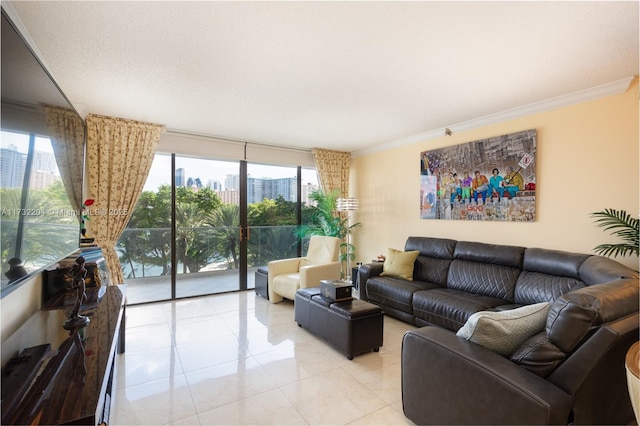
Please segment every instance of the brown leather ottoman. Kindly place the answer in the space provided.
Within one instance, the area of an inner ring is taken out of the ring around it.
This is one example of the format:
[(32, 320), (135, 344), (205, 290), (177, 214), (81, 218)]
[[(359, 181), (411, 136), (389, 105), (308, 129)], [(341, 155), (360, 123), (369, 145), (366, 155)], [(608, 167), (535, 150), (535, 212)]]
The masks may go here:
[(309, 318), (310, 314), (310, 304), (312, 296), (318, 296), (322, 293), (320, 287), (309, 288), (299, 289), (296, 293), (294, 300), (295, 320), (299, 326), (304, 328), (309, 329), (310, 322)]
[(334, 303), (330, 306), (327, 325), (327, 340), (338, 350), (345, 354), (350, 361), (356, 355), (372, 351), (378, 352), (383, 343), (383, 312), (379, 306), (357, 299), (349, 301)]
[(356, 355), (372, 351), (378, 351), (383, 344), (383, 312), (379, 306), (357, 299), (339, 302), (334, 302), (321, 296), (319, 287), (297, 290), (295, 297), (295, 320), (299, 326), (308, 329), (311, 333), (328, 341), (333, 347), (342, 352), (351, 360)]
[(311, 297), (309, 312), (309, 325), (308, 330), (312, 332), (315, 335), (322, 338), (327, 339), (329, 331), (328, 328), (328, 323), (329, 309), (332, 303), (334, 302), (319, 295)]

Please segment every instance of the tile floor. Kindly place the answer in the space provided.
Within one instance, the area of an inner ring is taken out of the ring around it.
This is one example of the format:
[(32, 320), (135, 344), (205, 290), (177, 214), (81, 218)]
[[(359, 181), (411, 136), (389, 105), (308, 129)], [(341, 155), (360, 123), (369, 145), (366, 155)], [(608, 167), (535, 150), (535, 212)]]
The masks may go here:
[(415, 327), (385, 316), (383, 346), (380, 351), (357, 356), (352, 361), (295, 323), (292, 302), (273, 304), (251, 291), (127, 307), (126, 352), (117, 357), (117, 380), (114, 409), (110, 425), (316, 425), (366, 424), (371, 425), (412, 425), (402, 412), (400, 379), (401, 341), (404, 332)]

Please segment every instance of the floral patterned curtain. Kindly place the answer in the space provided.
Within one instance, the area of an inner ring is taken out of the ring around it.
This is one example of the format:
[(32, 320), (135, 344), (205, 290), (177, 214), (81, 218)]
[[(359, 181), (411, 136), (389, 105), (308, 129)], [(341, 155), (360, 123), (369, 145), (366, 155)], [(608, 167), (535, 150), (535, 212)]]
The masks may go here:
[[(46, 114), (49, 133), (57, 165), (60, 172), (62, 181), (73, 209), (79, 211), (82, 204), (85, 130), (83, 121), (74, 110), (60, 107), (45, 105), (44, 109)], [(82, 216), (78, 215), (79, 221)]]
[(349, 197), (349, 177), (351, 154), (347, 152), (336, 151), (314, 148), (312, 152), (315, 164), (318, 171), (319, 179), (321, 188), (324, 193), (329, 193), (337, 189), (341, 197)]
[(96, 243), (101, 248), (111, 275), (111, 284), (120, 284), (124, 282), (120, 263), (115, 249), (115, 245), (126, 226), (141, 193), (150, 169), (163, 126), (154, 124), (90, 114), (86, 117), (87, 129), (87, 156), (89, 199), (95, 200), (90, 210), (90, 232)]

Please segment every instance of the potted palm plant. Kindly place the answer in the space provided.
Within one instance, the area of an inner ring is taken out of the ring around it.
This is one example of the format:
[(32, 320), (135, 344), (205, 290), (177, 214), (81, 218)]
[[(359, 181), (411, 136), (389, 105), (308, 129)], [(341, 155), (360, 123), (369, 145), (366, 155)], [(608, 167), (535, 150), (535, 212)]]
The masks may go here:
[(338, 237), (342, 242), (340, 248), (340, 261), (344, 263), (347, 259), (347, 252), (351, 261), (355, 260), (355, 246), (345, 241), (347, 234), (357, 227), (361, 226), (360, 222), (349, 225), (349, 218), (342, 219), (337, 212), (337, 200), (340, 194), (337, 190), (327, 193), (320, 190), (315, 190), (310, 193), (309, 198), (316, 205), (310, 206), (311, 212), (309, 224), (302, 225), (296, 232), (298, 238), (306, 238), (315, 235)]
[(619, 237), (622, 241), (621, 243), (611, 244), (600, 244), (593, 249), (598, 254), (610, 257), (633, 255), (639, 256), (639, 228), (640, 220), (633, 217), (624, 210), (604, 209), (602, 211), (591, 213), (592, 217), (596, 218), (595, 223), (606, 231), (612, 231), (611, 234)]

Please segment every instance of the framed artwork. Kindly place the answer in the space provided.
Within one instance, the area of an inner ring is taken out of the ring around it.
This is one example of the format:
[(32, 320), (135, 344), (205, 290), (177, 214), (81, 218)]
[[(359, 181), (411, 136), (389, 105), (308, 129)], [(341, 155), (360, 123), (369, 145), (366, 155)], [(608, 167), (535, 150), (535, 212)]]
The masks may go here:
[(495, 221), (514, 221), (523, 222), (536, 221), (536, 129), (521, 131), (443, 148), (421, 152), (420, 165), (420, 219), (472, 220)]

